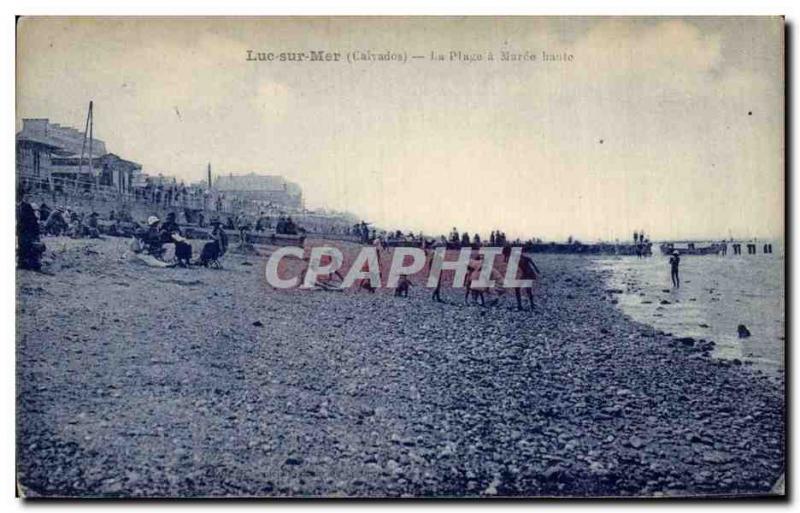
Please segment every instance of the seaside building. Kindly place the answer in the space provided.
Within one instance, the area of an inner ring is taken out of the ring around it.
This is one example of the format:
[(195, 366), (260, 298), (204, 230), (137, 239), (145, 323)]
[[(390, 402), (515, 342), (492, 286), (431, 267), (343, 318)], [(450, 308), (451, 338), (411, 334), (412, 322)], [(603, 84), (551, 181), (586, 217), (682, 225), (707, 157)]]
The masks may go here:
[(278, 175), (264, 175), (251, 173), (246, 175), (237, 175), (219, 176), (214, 181), (214, 190), (229, 196), (234, 196), (243, 200), (257, 201), (287, 210), (298, 210), (303, 208), (302, 188), (297, 184), (289, 181)]
[(48, 118), (30, 118), (23, 120), (22, 130), (16, 134), (16, 146), (17, 151), (16, 170), (19, 177), (46, 183), (51, 187), (59, 188), (65, 184), (78, 182), (112, 187), (121, 192), (129, 192), (136, 181), (136, 176), (141, 173), (142, 166), (138, 163), (126, 160), (113, 153), (108, 153), (104, 141), (94, 138), (90, 140), (84, 137), (84, 133), (77, 129), (50, 122)]
[(100, 174), (100, 185), (112, 186), (117, 192), (124, 193), (132, 192), (135, 183), (137, 182), (136, 177), (141, 175), (142, 165), (135, 162), (124, 159), (113, 153), (108, 153), (98, 158), (98, 166)]
[(153, 207), (205, 210), (226, 214), (245, 212), (254, 215), (263, 214), (267, 216), (289, 215), (308, 231), (320, 233), (345, 233), (359, 220), (351, 214), (320, 209), (312, 211), (305, 209), (302, 187), (279, 175), (258, 174), (211, 176), (210, 165), (208, 179), (188, 185), (165, 172), (143, 172), (142, 165), (107, 151), (105, 142), (96, 138), (89, 140), (81, 130), (51, 122), (46, 118), (27, 118), (22, 120), (22, 128), (16, 135), (16, 166), (17, 178), (30, 192), (71, 194), (79, 192), (97, 192), (96, 197), (121, 198)]

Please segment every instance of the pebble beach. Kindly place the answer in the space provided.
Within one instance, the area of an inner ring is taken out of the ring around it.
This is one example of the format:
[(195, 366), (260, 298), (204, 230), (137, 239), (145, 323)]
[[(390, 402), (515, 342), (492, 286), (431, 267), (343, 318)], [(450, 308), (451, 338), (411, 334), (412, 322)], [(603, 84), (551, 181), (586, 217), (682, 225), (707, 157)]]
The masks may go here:
[(226, 254), (222, 269), (147, 268), (130, 257), (125, 239), (81, 240), (46, 238), (45, 274), (17, 270), (17, 486), (25, 497), (366, 497), (689, 496), (766, 495), (785, 470), (784, 376), (716, 356), (714, 340), (675, 335), (635, 321), (624, 313), (603, 269), (584, 256), (534, 255), (542, 274), (535, 291), (535, 310), (518, 312), (508, 296), (487, 307), (464, 303), (463, 291), (443, 289), (444, 303), (432, 303), (429, 289), (415, 285), (407, 298), (394, 297), (391, 291), (278, 291), (267, 287), (263, 274), (269, 246), (254, 254)]

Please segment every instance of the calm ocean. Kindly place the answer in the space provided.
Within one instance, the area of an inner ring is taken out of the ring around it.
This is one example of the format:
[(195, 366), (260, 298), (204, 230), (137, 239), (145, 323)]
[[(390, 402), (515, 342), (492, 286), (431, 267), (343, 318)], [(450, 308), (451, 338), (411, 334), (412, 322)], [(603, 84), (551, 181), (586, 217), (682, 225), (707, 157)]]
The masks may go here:
[[(729, 249), (728, 256), (681, 256), (680, 266), (681, 286), (678, 290), (671, 286), (669, 258), (659, 254), (649, 258), (623, 257), (604, 257), (596, 259), (597, 268), (604, 271), (608, 287), (625, 291), (615, 296), (622, 311), (635, 320), (680, 337), (687, 336), (712, 340), (716, 343), (715, 356), (727, 359), (739, 359), (771, 373), (783, 373), (784, 364), (785, 325), (784, 312), (785, 290), (783, 243), (773, 243), (773, 254), (760, 254), (734, 256)], [(752, 337), (740, 339), (736, 331), (739, 324), (747, 325)]]

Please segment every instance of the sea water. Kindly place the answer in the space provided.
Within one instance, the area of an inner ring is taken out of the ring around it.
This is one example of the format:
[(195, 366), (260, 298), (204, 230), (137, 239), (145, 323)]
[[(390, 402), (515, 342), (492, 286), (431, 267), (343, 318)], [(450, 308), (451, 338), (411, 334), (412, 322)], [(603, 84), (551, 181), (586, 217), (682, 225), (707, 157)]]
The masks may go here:
[[(669, 256), (656, 255), (647, 258), (627, 257), (600, 257), (594, 261), (598, 269), (611, 271), (606, 278), (608, 288), (623, 290), (616, 296), (620, 309), (633, 319), (678, 337), (690, 337), (715, 341), (715, 357), (749, 363), (770, 373), (782, 373), (784, 368), (785, 318), (784, 304), (785, 298), (784, 255), (781, 244), (773, 244), (773, 254), (735, 255), (729, 250), (726, 256), (700, 256), (682, 255), (680, 262), (680, 288), (673, 287), (671, 282)], [(751, 333), (750, 337), (740, 339), (737, 328), (742, 323)]]

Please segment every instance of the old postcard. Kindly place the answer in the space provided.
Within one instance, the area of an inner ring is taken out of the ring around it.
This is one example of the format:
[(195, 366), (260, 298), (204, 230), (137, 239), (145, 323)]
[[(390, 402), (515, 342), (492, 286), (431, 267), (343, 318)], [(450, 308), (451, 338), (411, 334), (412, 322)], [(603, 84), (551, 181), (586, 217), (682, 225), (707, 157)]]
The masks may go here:
[(780, 17), (282, 17), (252, 18), (22, 17), (17, 20), (16, 133), (16, 487), (20, 497), (332, 497), (477, 498), (504, 497), (782, 497), (786, 458), (785, 361), (784, 19)]

